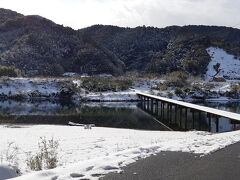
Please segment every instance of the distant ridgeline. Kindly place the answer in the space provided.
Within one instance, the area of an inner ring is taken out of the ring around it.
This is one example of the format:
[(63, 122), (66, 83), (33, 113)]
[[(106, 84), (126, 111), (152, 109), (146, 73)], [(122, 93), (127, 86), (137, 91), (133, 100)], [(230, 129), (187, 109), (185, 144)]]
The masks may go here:
[(139, 71), (155, 73), (165, 73), (175, 71), (183, 71), (188, 72), (194, 75), (201, 75), (207, 70), (207, 66), (211, 59), (206, 49), (211, 46), (218, 47), (223, 49), (230, 54), (233, 54), (236, 58), (240, 58), (240, 30), (232, 28), (211, 26), (183, 26), (185, 27), (174, 26), (163, 28), (144, 27), (128, 28), (124, 28), (113, 26), (96, 25), (76, 31), (70, 28), (55, 24), (54, 22), (39, 16), (25, 16), (9, 10), (4, 9), (0, 9), (0, 65), (14, 67), (21, 70), (22, 73), (29, 76), (36, 75), (45, 75), (56, 76), (68, 72), (95, 74), (99, 74), (104, 73), (116, 75), (128, 71)]

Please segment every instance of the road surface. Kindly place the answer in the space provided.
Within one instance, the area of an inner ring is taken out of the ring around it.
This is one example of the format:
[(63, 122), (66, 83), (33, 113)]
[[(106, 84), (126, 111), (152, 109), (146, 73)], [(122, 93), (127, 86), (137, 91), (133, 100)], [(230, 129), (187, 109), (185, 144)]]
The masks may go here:
[(119, 174), (117, 173), (112, 173), (108, 174), (100, 180), (240, 180), (240, 143), (237, 143), (209, 155), (202, 157), (198, 155), (193, 154), (189, 153), (177, 152), (162, 152), (154, 156), (144, 159), (138, 161), (123, 168), (123, 172)]

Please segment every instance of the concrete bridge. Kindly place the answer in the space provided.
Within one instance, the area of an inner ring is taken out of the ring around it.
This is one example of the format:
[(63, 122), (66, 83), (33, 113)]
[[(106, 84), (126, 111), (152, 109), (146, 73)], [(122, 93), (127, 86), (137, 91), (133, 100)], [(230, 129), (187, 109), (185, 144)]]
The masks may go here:
[(167, 98), (148, 94), (140, 92), (135, 93), (138, 95), (142, 103), (146, 103), (147, 105), (147, 109), (153, 111), (151, 112), (156, 111), (157, 114), (160, 109), (160, 112), (161, 116), (166, 117), (170, 119), (175, 119), (175, 122), (178, 118), (181, 124), (182, 118), (185, 117), (185, 119), (189, 119), (189, 115), (191, 115), (193, 128), (194, 128), (194, 123), (196, 118), (200, 119), (202, 116), (202, 114), (205, 114), (208, 119), (208, 123), (211, 124), (212, 119), (215, 119), (216, 125), (216, 132), (219, 132), (219, 118), (225, 118), (229, 119), (234, 126), (234, 128), (236, 128), (236, 124), (240, 124), (240, 114), (230, 112), (217, 109), (203, 106), (185, 102), (180, 101)]

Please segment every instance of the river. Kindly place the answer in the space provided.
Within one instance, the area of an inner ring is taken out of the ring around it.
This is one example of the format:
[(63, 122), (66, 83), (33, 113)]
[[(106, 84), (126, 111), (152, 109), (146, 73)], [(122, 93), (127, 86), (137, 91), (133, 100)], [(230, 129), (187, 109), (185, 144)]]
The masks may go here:
[[(101, 127), (126, 128), (144, 130), (158, 130), (163, 131), (171, 129), (181, 131), (196, 130), (216, 132), (216, 131), (223, 132), (240, 128), (239, 124), (235, 124), (227, 119), (221, 118), (218, 123), (213, 119), (210, 123), (204, 114), (199, 118), (196, 118), (194, 123), (190, 117), (188, 117), (187, 122), (185, 117), (180, 118), (178, 113), (176, 119), (174, 113), (171, 118), (165, 115), (164, 118), (158, 111), (158, 114), (146, 110), (141, 103), (116, 102), (94, 103), (93, 102), (76, 104), (66, 103), (61, 103), (46, 101), (29, 101), (25, 102), (9, 101), (0, 101), (0, 123), (12, 127), (17, 127), (17, 125), (35, 125), (39, 124), (66, 125), (70, 122), (85, 124), (94, 124)], [(240, 113), (240, 103), (214, 103), (197, 103), (197, 104), (211, 107), (233, 112)], [(216, 125), (218, 124), (218, 131)]]

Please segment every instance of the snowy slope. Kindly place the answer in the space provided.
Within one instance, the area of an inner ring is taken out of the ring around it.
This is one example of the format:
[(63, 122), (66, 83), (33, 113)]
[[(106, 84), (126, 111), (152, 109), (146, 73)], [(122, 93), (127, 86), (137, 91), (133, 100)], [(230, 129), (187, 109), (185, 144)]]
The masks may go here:
[[(63, 126), (38, 125), (36, 126), (24, 126), (21, 128), (11, 128), (1, 125), (0, 128), (0, 137), (6, 137), (4, 138), (0, 138), (0, 154), (5, 152), (7, 147), (8, 142), (15, 142), (20, 149), (18, 159), (19, 157), (19, 166), (24, 174), (23, 176), (16, 178), (16, 180), (48, 180), (52, 179), (63, 180), (79, 179), (83, 178), (98, 179), (94, 174), (104, 174), (113, 171), (118, 171), (120, 167), (136, 161), (140, 158), (144, 158), (156, 153), (163, 151), (179, 151), (204, 154), (207, 154), (239, 141), (240, 141), (240, 131), (217, 134), (212, 134), (205, 132), (200, 132), (196, 131), (190, 132), (178, 132), (156, 131), (145, 131), (96, 127), (91, 130), (86, 130), (81, 127)], [(59, 167), (54, 169), (37, 172), (27, 172), (26, 163), (26, 152), (37, 152), (37, 146), (40, 137), (45, 137), (49, 139), (53, 138), (59, 141), (60, 146), (59, 155)]]
[(222, 49), (213, 47), (211, 47), (207, 49), (208, 52), (211, 57), (211, 60), (207, 68), (207, 71), (205, 75), (205, 80), (210, 81), (208, 80), (212, 80), (212, 77), (217, 73), (213, 66), (217, 64), (218, 62), (220, 65), (220, 72), (216, 75), (219, 77), (227, 76), (229, 79), (233, 79), (240, 78), (240, 61), (239, 59), (235, 59), (233, 55), (228, 54), (227, 52)]

